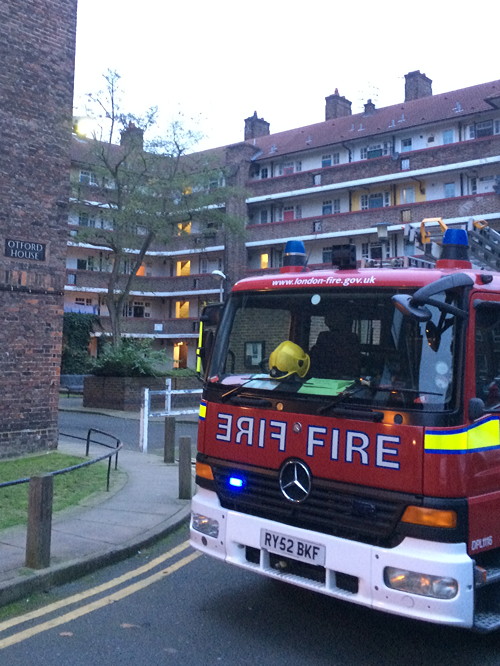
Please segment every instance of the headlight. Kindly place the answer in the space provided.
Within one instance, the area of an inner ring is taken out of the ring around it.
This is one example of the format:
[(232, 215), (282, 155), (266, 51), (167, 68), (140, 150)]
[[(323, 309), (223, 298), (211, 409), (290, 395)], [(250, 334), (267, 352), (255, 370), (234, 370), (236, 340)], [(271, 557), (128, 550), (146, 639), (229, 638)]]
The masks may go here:
[(458, 583), (455, 579), (447, 577), (436, 576), (390, 567), (384, 568), (384, 582), (390, 588), (409, 593), (441, 599), (452, 599), (458, 594)]
[(192, 529), (210, 537), (217, 538), (219, 534), (219, 522), (216, 520), (203, 515), (192, 512), (191, 525)]

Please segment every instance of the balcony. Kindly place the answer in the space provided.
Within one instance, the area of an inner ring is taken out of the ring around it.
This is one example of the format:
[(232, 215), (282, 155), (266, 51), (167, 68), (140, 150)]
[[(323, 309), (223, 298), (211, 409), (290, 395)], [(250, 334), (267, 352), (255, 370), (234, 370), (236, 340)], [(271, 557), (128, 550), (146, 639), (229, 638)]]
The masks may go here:
[(401, 159), (410, 160), (410, 170), (422, 169), (450, 164), (460, 163), (482, 158), (500, 155), (500, 136), (492, 136), (483, 138), (413, 151), (406, 152), (392, 156), (379, 157), (342, 164), (327, 168), (295, 173), (289, 176), (283, 176), (261, 180), (252, 180), (247, 182), (246, 186), (250, 193), (250, 197), (262, 196), (284, 192), (314, 188), (313, 175), (321, 174), (321, 182), (315, 185), (322, 186), (360, 179), (372, 179), (376, 182), (381, 175), (402, 174)]
[[(201, 294), (218, 290), (218, 285), (210, 274), (195, 274), (187, 276), (165, 277), (135, 277), (132, 288), (132, 292), (138, 292), (150, 294), (178, 294), (195, 292)], [(109, 273), (105, 272), (67, 269), (66, 285), (100, 291), (106, 291), (108, 287)], [(126, 278), (122, 277), (119, 281), (118, 288), (124, 288)]]
[[(416, 223), (427, 217), (441, 217), (445, 218), (468, 217), (472, 215), (476, 218), (489, 214), (500, 214), (500, 196), (494, 193), (465, 196), (379, 208), (361, 211), (355, 211), (328, 216), (300, 219), (287, 222), (279, 222), (252, 226), (247, 229), (247, 240), (251, 242), (262, 241), (263, 246), (269, 240), (281, 238), (297, 238), (314, 235), (316, 233), (326, 234), (338, 232), (346, 232), (374, 227), (378, 222), (383, 221), (391, 225), (403, 225), (410, 222)], [(321, 221), (320, 228), (316, 222)]]
[[(194, 318), (156, 320), (148, 318), (137, 318), (127, 317), (122, 319), (122, 334), (129, 336), (144, 336), (161, 338), (170, 337), (182, 337), (188, 335), (191, 337), (196, 337), (198, 333), (198, 320)], [(96, 327), (96, 332), (102, 331), (105, 335), (111, 333), (111, 326), (109, 317), (101, 316), (99, 320), (100, 326)]]
[[(221, 247), (224, 243), (223, 233), (219, 230), (213, 229), (208, 229), (201, 233), (182, 233), (169, 238), (167, 243), (155, 242), (149, 247), (148, 252), (161, 253), (166, 256), (172, 253), (186, 252), (195, 250), (202, 251), (209, 247)], [(97, 245), (105, 247), (107, 234), (113, 233), (104, 229), (99, 229)], [(81, 227), (76, 224), (69, 224), (69, 231), (74, 233), (80, 230), (90, 235), (92, 231), (92, 227)], [(140, 243), (140, 238), (139, 236), (135, 248), (137, 249)], [(75, 243), (75, 237), (70, 235), (70, 240)], [(89, 242), (89, 237), (83, 242)]]

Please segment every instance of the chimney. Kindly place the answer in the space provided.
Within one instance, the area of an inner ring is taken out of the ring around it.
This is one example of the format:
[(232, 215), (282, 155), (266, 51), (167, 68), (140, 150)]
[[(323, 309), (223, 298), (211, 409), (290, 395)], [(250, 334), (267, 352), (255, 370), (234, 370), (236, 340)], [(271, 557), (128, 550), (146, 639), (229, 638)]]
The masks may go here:
[(405, 74), (405, 102), (418, 99), (425, 97), (432, 96), (432, 80), (418, 70)]
[(249, 140), (263, 136), (266, 136), (270, 134), (270, 123), (266, 122), (263, 118), (258, 118), (256, 110), (252, 116), (245, 119), (244, 140)]
[(364, 106), (365, 111), (364, 112), (365, 115), (372, 115), (375, 111), (375, 105), (372, 101), (371, 99), (368, 99)]
[(129, 122), (127, 127), (121, 130), (121, 134), (120, 145), (126, 147), (129, 151), (136, 149), (143, 150), (143, 139), (144, 131), (136, 126), (133, 122)]
[(351, 105), (352, 103), (343, 96), (339, 95), (338, 89), (336, 89), (333, 95), (331, 95), (325, 98), (325, 120), (330, 120), (342, 117), (352, 115)]

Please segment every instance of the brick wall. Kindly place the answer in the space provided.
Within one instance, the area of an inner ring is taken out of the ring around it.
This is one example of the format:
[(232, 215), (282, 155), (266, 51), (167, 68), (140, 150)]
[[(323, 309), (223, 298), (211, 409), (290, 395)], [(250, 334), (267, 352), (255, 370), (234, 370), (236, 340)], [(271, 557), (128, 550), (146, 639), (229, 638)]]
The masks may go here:
[(1, 93), (0, 122), (2, 133), (0, 152), (0, 307), (2, 314), (0, 333), (0, 373), (3, 381), (0, 396), (0, 458), (57, 447), (57, 414), (67, 227), (67, 204), (69, 193), (69, 145), (71, 129), (75, 35), (77, 0), (22, 0), (0, 0), (0, 21), (3, 37), (0, 41), (0, 89)]

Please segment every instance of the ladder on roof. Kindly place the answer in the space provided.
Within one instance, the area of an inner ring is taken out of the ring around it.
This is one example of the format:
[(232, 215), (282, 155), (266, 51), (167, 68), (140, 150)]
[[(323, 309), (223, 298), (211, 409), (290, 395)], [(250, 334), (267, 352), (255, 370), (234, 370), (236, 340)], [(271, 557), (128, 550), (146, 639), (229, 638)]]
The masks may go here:
[[(471, 263), (478, 268), (483, 268), (500, 272), (500, 233), (493, 229), (483, 220), (470, 220), (467, 225), (467, 233), (468, 237)], [(425, 218), (420, 225), (420, 234), (415, 228), (413, 236), (415, 248), (422, 248), (431, 243), (441, 244), (442, 237), (448, 226), (443, 222), (442, 218)], [(426, 223), (436, 223), (440, 226), (431, 230), (426, 228)], [(432, 257), (426, 253), (424, 258), (432, 260)]]
[(500, 272), (500, 233), (488, 226), (486, 222), (482, 221), (470, 221), (467, 229), (471, 258), (472, 262), (480, 267)]

